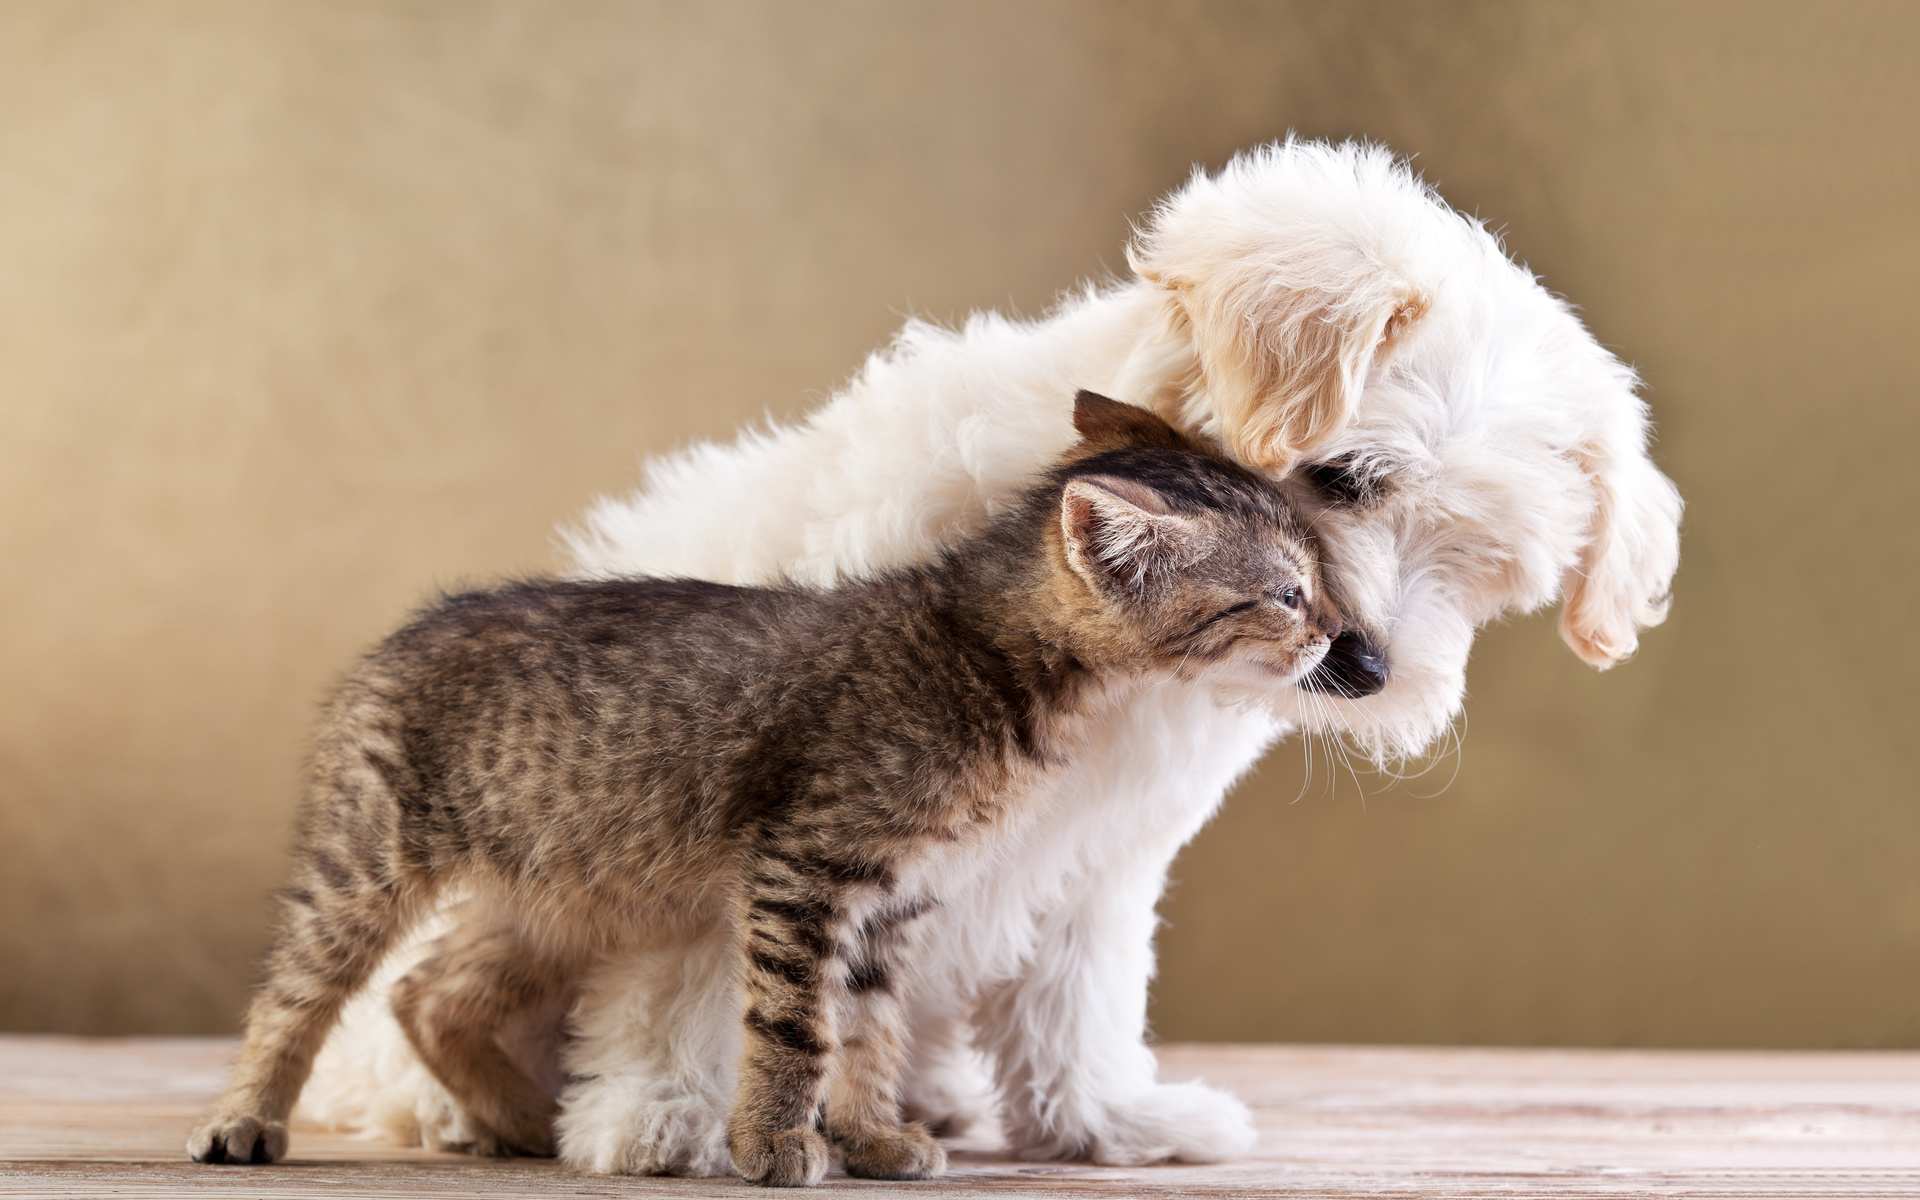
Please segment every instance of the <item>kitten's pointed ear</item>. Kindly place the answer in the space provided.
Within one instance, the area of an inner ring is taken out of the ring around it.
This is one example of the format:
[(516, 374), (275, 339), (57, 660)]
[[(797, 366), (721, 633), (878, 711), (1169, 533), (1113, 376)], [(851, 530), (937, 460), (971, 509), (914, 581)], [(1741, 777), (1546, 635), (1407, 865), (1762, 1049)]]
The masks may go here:
[(1188, 440), (1158, 415), (1143, 408), (1117, 401), (1088, 390), (1076, 393), (1073, 418), (1075, 428), (1089, 447), (1102, 450), (1126, 446), (1161, 447), (1179, 449), (1190, 449)]
[(1075, 477), (1063, 489), (1061, 521), (1068, 563), (1075, 572), (1098, 589), (1118, 584), (1136, 589), (1157, 573), (1179, 569), (1191, 561), (1202, 547), (1205, 534), (1196, 522), (1170, 512), (1158, 492), (1134, 481), (1104, 474)]

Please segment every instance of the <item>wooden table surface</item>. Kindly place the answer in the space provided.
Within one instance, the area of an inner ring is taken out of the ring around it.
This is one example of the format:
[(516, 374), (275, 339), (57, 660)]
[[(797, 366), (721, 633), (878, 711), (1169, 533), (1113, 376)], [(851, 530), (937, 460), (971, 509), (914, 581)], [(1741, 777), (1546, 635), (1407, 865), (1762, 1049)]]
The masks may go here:
[[(956, 1146), (949, 1175), (939, 1181), (890, 1185), (830, 1175), (825, 1186), (879, 1197), (1062, 1194), (1081, 1196), (1251, 1195), (1302, 1197), (1849, 1196), (1920, 1197), (1920, 1053), (1737, 1053), (1186, 1045), (1161, 1048), (1166, 1078), (1204, 1077), (1243, 1096), (1255, 1110), (1262, 1137), (1252, 1158), (1223, 1165), (1119, 1168), (1015, 1162), (982, 1146)], [(586, 1176), (545, 1161), (488, 1161), (407, 1149), (296, 1125), (290, 1162), (272, 1167), (197, 1167), (184, 1160), (184, 1135), (223, 1083), (234, 1043), (223, 1039), (103, 1040), (0, 1035), (0, 1195), (315, 1197), (766, 1195), (737, 1181)]]

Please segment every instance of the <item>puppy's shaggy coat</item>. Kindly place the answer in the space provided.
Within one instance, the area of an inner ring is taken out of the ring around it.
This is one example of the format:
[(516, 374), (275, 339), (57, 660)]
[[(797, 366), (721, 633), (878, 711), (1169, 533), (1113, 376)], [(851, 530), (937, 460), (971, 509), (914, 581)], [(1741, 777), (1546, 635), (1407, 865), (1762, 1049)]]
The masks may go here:
[[(646, 491), (595, 507), (571, 541), (583, 575), (677, 574), (735, 582), (832, 579), (925, 560), (977, 528), (1073, 436), (1065, 399), (1084, 386), (1148, 408), (1282, 483), (1314, 532), (1346, 629), (1306, 688), (1248, 697), (1179, 685), (1146, 690), (1103, 720), (1081, 770), (1021, 800), (1039, 814), (1029, 834), (928, 921), (927, 951), (904, 986), (914, 1038), (906, 1101), (915, 1116), (953, 1128), (992, 1113), (1022, 1153), (1122, 1163), (1229, 1158), (1252, 1145), (1252, 1124), (1238, 1100), (1197, 1083), (1161, 1083), (1143, 1035), (1156, 906), (1171, 859), (1215, 810), (1228, 786), (1280, 735), (1305, 728), (1338, 735), (1380, 760), (1423, 752), (1458, 714), (1474, 629), (1502, 614), (1564, 600), (1561, 636), (1585, 661), (1604, 668), (1633, 652), (1639, 628), (1660, 621), (1676, 560), (1680, 497), (1647, 456), (1648, 422), (1632, 376), (1476, 222), (1460, 216), (1379, 148), (1288, 142), (1245, 154), (1216, 175), (1198, 174), (1157, 210), (1129, 254), (1136, 277), (1075, 296), (1039, 322), (981, 313), (953, 332), (914, 321), (808, 421), (690, 450), (654, 466)], [(736, 985), (718, 928), (608, 962), (584, 981), (564, 1045), (557, 1010), (530, 1015), (506, 1046), (560, 1096), (559, 1149), (564, 1161), (592, 1171), (716, 1173), (726, 1169), (725, 1112), (734, 1072)], [(484, 917), (448, 905), (386, 967), (323, 1058), (308, 1097), (317, 1116), (440, 1145), (472, 1142), (472, 1124), (413, 1058), (385, 1009), (386, 989), (441, 932), (484, 928)]]

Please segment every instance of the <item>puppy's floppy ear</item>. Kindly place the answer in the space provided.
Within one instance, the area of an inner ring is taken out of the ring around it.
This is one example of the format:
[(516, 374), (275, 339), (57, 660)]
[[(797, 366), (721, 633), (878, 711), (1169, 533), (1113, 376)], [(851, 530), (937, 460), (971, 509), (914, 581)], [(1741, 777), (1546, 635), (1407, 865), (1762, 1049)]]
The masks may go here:
[[(1430, 295), (1400, 270), (1365, 208), (1382, 193), (1408, 190), (1424, 196), (1411, 176), (1378, 151), (1302, 146), (1290, 141), (1235, 160), (1216, 178), (1200, 173), (1161, 209), (1128, 253), (1138, 275), (1167, 290), (1167, 325), (1189, 339), (1198, 362), (1199, 377), (1225, 442), (1243, 463), (1281, 473), (1313, 453), (1351, 421), (1369, 374), (1426, 314)], [(1382, 177), (1364, 189), (1355, 180)]]
[(1076, 394), (1073, 417), (1075, 428), (1089, 448), (1101, 450), (1127, 446), (1160, 447), (1179, 449), (1192, 448), (1188, 440), (1158, 415), (1137, 406), (1119, 402), (1094, 392), (1082, 389)]
[(1136, 589), (1154, 575), (1184, 567), (1204, 544), (1205, 533), (1200, 524), (1171, 512), (1156, 491), (1135, 481), (1109, 475), (1087, 475), (1070, 478), (1063, 490), (1060, 519), (1068, 563), (1073, 570), (1099, 591), (1116, 584)]
[(1599, 669), (1610, 667), (1636, 650), (1638, 629), (1664, 621), (1669, 605), (1668, 589), (1678, 560), (1678, 525), (1683, 503), (1676, 488), (1655, 466), (1645, 451), (1646, 427), (1643, 405), (1630, 397), (1615, 430), (1586, 444), (1576, 457), (1591, 479), (1595, 501), (1586, 544), (1577, 563), (1562, 579), (1563, 609), (1560, 624), (1562, 639), (1586, 662)]
[(1171, 320), (1188, 328), (1205, 386), (1227, 445), (1242, 462), (1277, 473), (1293, 468), (1350, 423), (1370, 372), (1396, 339), (1424, 315), (1430, 302), (1420, 290), (1383, 272), (1315, 285), (1287, 286), (1252, 261), (1225, 262), (1189, 275), (1142, 257), (1134, 263), (1140, 274), (1173, 290)]

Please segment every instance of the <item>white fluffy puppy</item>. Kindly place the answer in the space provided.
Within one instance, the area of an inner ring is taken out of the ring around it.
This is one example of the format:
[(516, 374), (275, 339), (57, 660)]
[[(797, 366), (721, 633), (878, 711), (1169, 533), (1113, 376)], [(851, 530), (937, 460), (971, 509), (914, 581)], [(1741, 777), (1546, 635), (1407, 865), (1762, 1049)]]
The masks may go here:
[[(1677, 556), (1678, 494), (1647, 457), (1648, 422), (1632, 376), (1477, 223), (1454, 212), (1381, 149), (1291, 142), (1244, 154), (1216, 176), (1199, 173), (1156, 212), (1129, 255), (1137, 277), (1076, 296), (1034, 323), (978, 314), (955, 332), (915, 322), (806, 422), (696, 448), (654, 465), (642, 493), (596, 506), (571, 541), (582, 574), (672, 573), (733, 582), (822, 581), (927, 557), (971, 529), (1072, 439), (1071, 397), (1083, 387), (1148, 407), (1288, 483), (1312, 526), (1349, 629), (1307, 687), (1254, 702), (1171, 686), (1113, 711), (1087, 772), (1054, 788), (1036, 832), (947, 907), (928, 915), (911, 996), (916, 1041), (907, 1107), (950, 1128), (991, 1111), (1019, 1151), (1116, 1163), (1229, 1158), (1252, 1145), (1251, 1121), (1239, 1101), (1196, 1083), (1161, 1083), (1143, 1036), (1156, 907), (1171, 859), (1217, 808), (1227, 788), (1278, 736), (1304, 727), (1342, 735), (1379, 760), (1423, 752), (1460, 710), (1469, 647), (1477, 625), (1563, 597), (1562, 636), (1585, 661), (1604, 668), (1634, 651), (1638, 628), (1660, 621)], [(563, 1091), (558, 1143), (568, 1163), (598, 1171), (721, 1173), (737, 1014), (724, 927), (702, 939), (607, 963), (583, 984), (566, 1044), (553, 1015), (530, 1014), (522, 1056)], [(471, 1141), (464, 1119), (413, 1058), (384, 1008), (384, 988), (410, 961), (403, 952), (335, 1036), (307, 1093), (311, 1114), (437, 1144)]]

